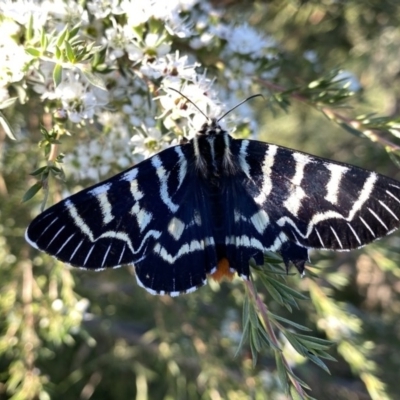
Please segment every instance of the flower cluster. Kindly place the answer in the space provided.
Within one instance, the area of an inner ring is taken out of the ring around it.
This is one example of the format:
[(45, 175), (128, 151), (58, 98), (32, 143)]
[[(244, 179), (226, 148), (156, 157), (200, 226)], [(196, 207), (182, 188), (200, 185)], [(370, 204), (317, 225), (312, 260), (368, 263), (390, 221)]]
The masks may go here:
[[(277, 41), (258, 32), (248, 24), (234, 25), (225, 21), (221, 12), (209, 3), (196, 0), (152, 1), (122, 0), (91, 0), (84, 7), (72, 1), (48, 0), (41, 2), (31, 0), (3, 1), (0, 8), (3, 17), (0, 22), (0, 48), (4, 57), (0, 71), (0, 100), (5, 104), (16, 87), (36, 93), (46, 109), (67, 115), (63, 127), (64, 131), (76, 132), (84, 128), (87, 138), (65, 157), (67, 171), (79, 178), (99, 179), (110, 172), (110, 167), (123, 168), (131, 162), (136, 162), (172, 144), (176, 144), (181, 136), (190, 137), (204, 120), (204, 116), (189, 102), (172, 89), (178, 90), (206, 114), (212, 116), (221, 115), (223, 109), (232, 107), (244, 98), (254, 93), (254, 78), (268, 71), (276, 53)], [(252, 129), (256, 128), (251, 109), (247, 103), (228, 116), (234, 126), (239, 121)]]

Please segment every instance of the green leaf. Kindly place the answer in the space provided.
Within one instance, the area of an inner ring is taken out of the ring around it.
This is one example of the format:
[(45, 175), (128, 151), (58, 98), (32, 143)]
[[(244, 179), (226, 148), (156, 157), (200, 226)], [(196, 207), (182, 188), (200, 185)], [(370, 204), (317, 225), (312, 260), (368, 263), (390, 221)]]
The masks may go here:
[(29, 200), (34, 197), (39, 190), (43, 188), (42, 182), (38, 182), (36, 183), (30, 187), (24, 195), (22, 199), (22, 202), (25, 202)]
[(56, 87), (61, 83), (62, 77), (62, 67), (60, 64), (56, 64), (53, 71), (53, 79), (55, 87)]
[(75, 37), (79, 31), (81, 26), (80, 22), (79, 24), (78, 22), (69, 32), (69, 38), (71, 39)]
[(29, 47), (25, 49), (26, 52), (31, 55), (35, 57), (40, 57), (41, 55), (41, 51), (35, 48)]
[(345, 130), (353, 135), (357, 137), (364, 138), (365, 138), (365, 136), (361, 131), (356, 129), (352, 127), (346, 123), (338, 121), (337, 121), (340, 126)]
[(296, 334), (297, 338), (302, 341), (318, 346), (322, 346), (321, 349), (325, 350), (335, 344), (335, 342), (325, 339), (315, 337), (308, 335)]
[(13, 140), (16, 140), (16, 138), (14, 134), (11, 126), (8, 121), (5, 117), (1, 111), (0, 114), (0, 124), (9, 138)]
[(25, 36), (26, 34), (26, 38), (29, 42), (34, 36), (33, 21), (33, 14), (30, 14), (30, 15), (27, 26), (26, 27)]
[(262, 339), (265, 343), (267, 345), (275, 350), (281, 351), (280, 347), (275, 344), (271, 339), (265, 329), (261, 324), (258, 332), (260, 339)]
[(273, 312), (268, 312), (268, 314), (271, 319), (280, 321), (293, 327), (300, 330), (307, 331), (312, 331), (311, 329), (307, 327), (294, 322), (285, 318), (284, 318), (272, 313)]
[(257, 329), (255, 327), (251, 327), (250, 330), (250, 332), (251, 342), (258, 354), (260, 352), (261, 348), (261, 344), (260, 339), (258, 335)]
[(311, 390), (310, 386), (308, 385), (302, 380), (291, 370), (287, 370), (288, 375), (289, 375), (295, 380), (304, 388)]
[(61, 60), (62, 56), (62, 52), (59, 46), (55, 46), (55, 55), (57, 59), (57, 60)]
[(74, 51), (69, 42), (67, 41), (66, 40), (64, 44), (65, 46), (66, 52), (68, 60), (72, 63), (74, 63), (76, 61)]
[(312, 354), (308, 354), (308, 358), (322, 369), (329, 374), (330, 374), (329, 368), (326, 365), (320, 358)]
[(256, 311), (253, 305), (251, 303), (249, 306), (249, 311), (248, 315), (249, 315), (250, 324), (253, 326), (258, 326), (259, 322), (258, 316)]
[(79, 67), (83, 74), (90, 84), (103, 90), (107, 91), (107, 89), (104, 82), (102, 78), (96, 74), (92, 73), (88, 68), (87, 66), (82, 67), (77, 65)]
[(235, 356), (236, 357), (242, 349), (244, 345), (244, 343), (248, 341), (249, 336), (250, 324), (248, 319), (247, 319), (243, 328), (242, 336), (241, 337), (238, 347), (236, 351)]
[(48, 167), (46, 166), (42, 166), (44, 167), (41, 167), (35, 170), (35, 171), (29, 174), (32, 176), (36, 176), (42, 174)]
[(281, 295), (277, 289), (273, 286), (265, 276), (261, 275), (261, 280), (262, 278), (263, 283), (268, 291), (271, 295), (279, 304), (284, 305), (283, 299)]
[(281, 383), (286, 394), (290, 393), (289, 392), (289, 384), (287, 375), (287, 371), (283, 362), (281, 352), (277, 351), (275, 351), (275, 359), (277, 367), (278, 375)]
[(293, 289), (286, 285), (273, 278), (269, 278), (270, 282), (277, 288), (281, 288), (281, 292), (285, 293), (285, 295), (291, 296), (299, 300), (306, 300), (310, 299), (306, 296)]
[(299, 354), (305, 357), (308, 357), (308, 353), (306, 348), (297, 340), (296, 335), (286, 330), (283, 332), (285, 336), (290, 343), (295, 349)]
[(57, 38), (56, 44), (59, 48), (60, 47), (63, 45), (64, 41), (67, 36), (68, 32), (68, 23), (64, 28), (59, 34)]
[(40, 40), (41, 46), (42, 51), (45, 51), (47, 49), (48, 43), (48, 38), (44, 29), (41, 29), (41, 36)]

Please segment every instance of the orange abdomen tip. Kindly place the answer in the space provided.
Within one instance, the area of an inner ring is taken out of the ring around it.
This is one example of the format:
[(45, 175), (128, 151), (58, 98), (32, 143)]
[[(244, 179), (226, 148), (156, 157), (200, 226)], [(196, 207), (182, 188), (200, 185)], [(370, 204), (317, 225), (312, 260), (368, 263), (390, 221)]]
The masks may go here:
[(222, 258), (222, 259), (218, 261), (217, 267), (216, 271), (212, 274), (210, 274), (210, 277), (214, 280), (218, 282), (219, 282), (224, 278), (228, 279), (230, 281), (233, 279), (235, 272), (231, 272), (229, 262), (226, 258)]

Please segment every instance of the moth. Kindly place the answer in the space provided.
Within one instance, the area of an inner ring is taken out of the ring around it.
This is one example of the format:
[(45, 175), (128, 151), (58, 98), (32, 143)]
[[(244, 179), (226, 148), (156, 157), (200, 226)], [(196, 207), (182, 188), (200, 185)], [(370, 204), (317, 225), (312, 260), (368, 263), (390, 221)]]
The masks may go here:
[(96, 270), (128, 264), (134, 264), (138, 284), (152, 294), (175, 296), (192, 292), (206, 283), (206, 275), (215, 274), (223, 266), (244, 279), (250, 279), (249, 260), (253, 259), (258, 266), (264, 263), (263, 255), (266, 251), (279, 252), (287, 268), (292, 264), (303, 274), (309, 249), (349, 250), (361, 247), (394, 231), (400, 224), (400, 182), (354, 166), (328, 160), (261, 141), (232, 138), (219, 124), (220, 119), (207, 120), (192, 140), (162, 151), (127, 170), (69, 197), (49, 208), (35, 218), (26, 231), (26, 240), (34, 247), (72, 266)]

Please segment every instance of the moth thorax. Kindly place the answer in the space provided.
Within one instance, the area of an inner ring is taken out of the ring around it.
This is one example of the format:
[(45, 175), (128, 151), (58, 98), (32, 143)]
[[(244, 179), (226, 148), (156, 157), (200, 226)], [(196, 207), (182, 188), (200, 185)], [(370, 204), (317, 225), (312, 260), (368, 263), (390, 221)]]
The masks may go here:
[(231, 149), (231, 145), (232, 139), (227, 132), (218, 127), (214, 129), (209, 127), (201, 134), (197, 135), (194, 141), (194, 150), (197, 170), (198, 169), (203, 178), (210, 179), (212, 183), (224, 176), (232, 175), (236, 170), (234, 160)]

